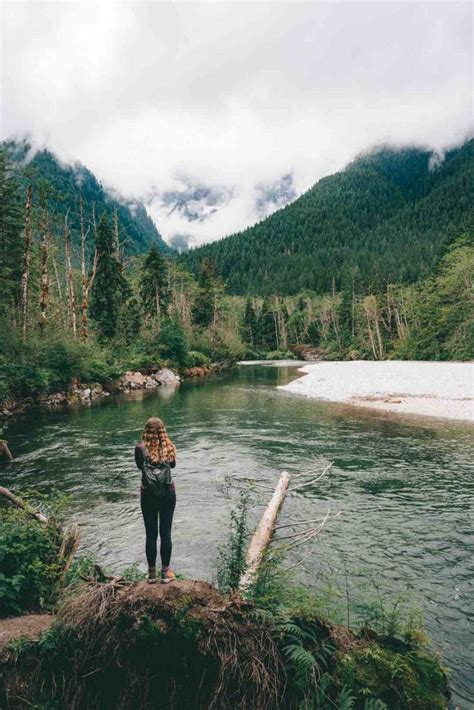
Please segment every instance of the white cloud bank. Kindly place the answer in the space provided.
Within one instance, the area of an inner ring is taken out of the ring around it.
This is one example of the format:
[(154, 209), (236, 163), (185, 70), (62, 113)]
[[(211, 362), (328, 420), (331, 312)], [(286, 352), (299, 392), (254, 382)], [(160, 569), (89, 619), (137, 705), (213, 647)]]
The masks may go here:
[[(178, 234), (189, 234), (196, 243), (213, 240), (253, 223), (257, 218), (256, 187), (291, 173), (298, 193), (322, 176), (339, 169), (363, 149), (385, 141), (393, 144), (420, 143), (439, 151), (465, 138), (472, 129), (472, 4), (449, 1), (445, 3), (392, 2), (310, 3), (270, 2), (259, 3), (97, 2), (3, 2), (1, 138), (29, 133), (37, 145), (47, 145), (64, 160), (81, 160), (105, 183), (131, 197), (154, 195), (149, 209), (165, 239)], [(163, 205), (155, 195), (182, 189), (182, 178), (197, 184), (219, 188), (233, 196), (203, 221), (188, 221), (183, 213)]]

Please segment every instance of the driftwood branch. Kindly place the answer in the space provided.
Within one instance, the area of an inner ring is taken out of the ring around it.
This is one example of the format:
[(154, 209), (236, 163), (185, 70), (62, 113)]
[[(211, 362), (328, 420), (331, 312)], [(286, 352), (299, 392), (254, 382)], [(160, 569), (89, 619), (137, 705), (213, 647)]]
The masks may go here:
[(9, 461), (13, 461), (13, 456), (8, 446), (8, 442), (5, 440), (1, 440), (0, 438), (0, 455), (3, 454), (6, 458)]
[(275, 526), (279, 511), (284, 501), (288, 488), (290, 478), (288, 472), (283, 472), (280, 477), (278, 484), (270, 501), (251, 540), (246, 557), (246, 570), (240, 579), (239, 588), (244, 591), (248, 588), (254, 579), (257, 572), (263, 556), (269, 545)]
[(28, 503), (21, 498), (15, 495), (9, 490), (3, 487), (0, 487), (0, 494), (6, 497), (12, 503), (16, 506), (24, 510), (38, 520), (43, 523), (48, 523), (48, 518), (44, 514), (34, 508)]
[(327, 472), (332, 466), (332, 462), (331, 461), (317, 477), (308, 481), (306, 481), (292, 488), (291, 487), (291, 492), (293, 492), (302, 488), (313, 484), (319, 481)]
[(66, 527), (63, 532), (62, 542), (59, 555), (64, 559), (63, 575), (69, 570), (71, 565), (79, 544), (79, 531), (77, 523), (71, 525)]

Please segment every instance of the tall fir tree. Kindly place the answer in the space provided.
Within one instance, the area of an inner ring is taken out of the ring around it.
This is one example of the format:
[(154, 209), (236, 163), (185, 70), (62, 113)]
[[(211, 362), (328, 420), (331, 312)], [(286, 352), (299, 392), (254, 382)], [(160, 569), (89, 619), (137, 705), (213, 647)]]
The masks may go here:
[(257, 327), (258, 331), (257, 346), (260, 349), (270, 351), (276, 350), (277, 346), (277, 334), (274, 313), (269, 299), (265, 298), (258, 316)]
[(257, 319), (255, 310), (252, 301), (249, 297), (246, 302), (242, 327), (242, 337), (245, 343), (249, 345), (251, 349), (254, 348), (256, 343), (257, 329)]
[(224, 288), (221, 280), (217, 277), (214, 265), (211, 261), (205, 260), (202, 265), (198, 282), (199, 284), (199, 292), (193, 308), (193, 320), (196, 325), (206, 327), (215, 324), (216, 318), (218, 297), (223, 293)]
[(103, 214), (101, 218), (97, 230), (96, 246), (97, 254), (97, 264), (96, 273), (91, 293), (90, 314), (92, 319), (96, 322), (99, 335), (103, 338), (113, 338), (116, 333), (119, 314), (122, 306), (129, 294), (129, 287), (123, 275), (122, 266), (118, 260), (115, 245), (114, 233), (107, 216)]
[(159, 319), (167, 315), (170, 301), (169, 271), (167, 261), (155, 245), (153, 245), (150, 250), (143, 264), (140, 282), (140, 293), (144, 312), (150, 317)]

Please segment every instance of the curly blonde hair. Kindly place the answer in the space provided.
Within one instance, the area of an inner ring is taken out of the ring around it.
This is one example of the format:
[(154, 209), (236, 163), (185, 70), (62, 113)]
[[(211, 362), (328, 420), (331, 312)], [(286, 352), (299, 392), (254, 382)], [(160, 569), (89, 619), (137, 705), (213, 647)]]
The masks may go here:
[(176, 457), (176, 447), (168, 435), (164, 424), (162, 420), (153, 416), (146, 423), (142, 435), (142, 440), (148, 452), (151, 462), (155, 464), (174, 461)]

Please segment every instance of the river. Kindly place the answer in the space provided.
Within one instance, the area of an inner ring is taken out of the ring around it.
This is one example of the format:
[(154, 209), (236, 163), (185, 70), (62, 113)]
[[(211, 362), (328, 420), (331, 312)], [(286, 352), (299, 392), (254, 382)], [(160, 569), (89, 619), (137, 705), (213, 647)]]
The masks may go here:
[[(191, 577), (213, 579), (217, 547), (225, 538), (228, 513), (236, 494), (227, 485), (249, 476), (273, 485), (282, 469), (298, 472), (313, 468), (317, 457), (334, 462), (331, 471), (311, 489), (293, 494), (284, 507), (281, 523), (323, 516), (328, 508), (342, 514), (329, 522), (314, 545), (314, 551), (296, 574), (330, 600), (330, 594), (344, 606), (335, 589), (343, 589), (352, 601), (378, 598), (379, 592), (388, 602), (403, 592), (412, 604), (422, 608), (429, 635), (451, 669), (455, 698), (463, 708), (474, 708), (473, 640), (472, 627), (474, 613), (472, 535), (473, 453), (472, 427), (457, 423), (417, 418), (404, 419), (306, 399), (275, 389), (298, 375), (294, 367), (242, 366), (229, 374), (154, 392), (120, 396), (96, 405), (66, 411), (28, 414), (9, 422), (4, 434), (18, 460), (1, 469), (2, 484), (16, 488), (55, 489), (70, 495), (65, 519), (81, 522), (82, 549), (116, 570), (138, 561), (144, 568), (143, 533), (138, 497), (139, 473), (134, 467), (133, 448), (145, 419), (156, 414), (164, 419), (179, 451), (175, 473), (178, 501), (175, 517), (173, 567)], [(271, 491), (258, 493), (252, 519), (256, 519)]]

